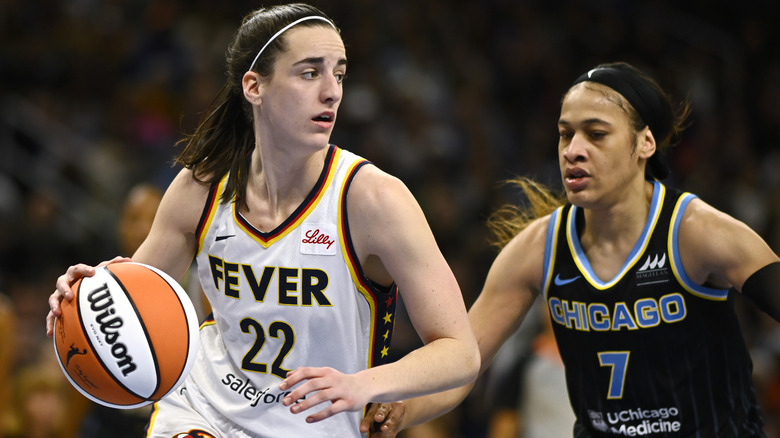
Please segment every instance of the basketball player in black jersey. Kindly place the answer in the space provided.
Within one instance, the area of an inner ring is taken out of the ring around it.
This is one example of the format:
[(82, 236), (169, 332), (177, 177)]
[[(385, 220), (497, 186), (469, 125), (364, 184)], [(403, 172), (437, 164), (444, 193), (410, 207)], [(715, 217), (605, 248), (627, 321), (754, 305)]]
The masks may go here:
[[(574, 437), (649, 436), (658, 437), (765, 437), (764, 424), (751, 377), (752, 364), (728, 296), (732, 292), (746, 295), (776, 320), (780, 320), (780, 298), (769, 285), (780, 276), (780, 258), (751, 228), (690, 194), (678, 192), (658, 182), (669, 174), (660, 154), (679, 133), (688, 112), (687, 104), (676, 109), (657, 83), (627, 63), (600, 65), (579, 77), (563, 98), (559, 122), (558, 156), (565, 195), (560, 200), (547, 189), (529, 180), (516, 180), (531, 200), (530, 212), (505, 207), (490, 223), (502, 249), (490, 269), (483, 290), (468, 314), (480, 348), (483, 372), (500, 347), (517, 328), (538, 295), (546, 302), (566, 372), (568, 394), (577, 419), (571, 430)], [(429, 420), (455, 407), (470, 392), (471, 386), (373, 409), (360, 427), (375, 421), (383, 422), (380, 433), (372, 437), (392, 437), (401, 429)]]

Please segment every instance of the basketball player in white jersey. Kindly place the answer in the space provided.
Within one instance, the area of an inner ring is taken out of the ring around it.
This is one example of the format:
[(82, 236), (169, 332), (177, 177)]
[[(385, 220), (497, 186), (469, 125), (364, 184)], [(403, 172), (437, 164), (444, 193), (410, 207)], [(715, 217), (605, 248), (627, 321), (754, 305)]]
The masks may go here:
[[(767, 243), (745, 224), (705, 203), (694, 195), (676, 190), (660, 182), (670, 173), (660, 155), (680, 133), (689, 109), (686, 104), (677, 109), (653, 79), (625, 62), (598, 65), (576, 79), (563, 98), (559, 122), (558, 158), (565, 195), (561, 199), (530, 180), (517, 180), (531, 202), (530, 211), (513, 209), (493, 223), (501, 249), (489, 272), (484, 286), (469, 315), (479, 346), (484, 371), (500, 347), (517, 328), (538, 295), (545, 302), (565, 369), (568, 396), (576, 417), (570, 435), (576, 438), (630, 436), (677, 437), (766, 437), (763, 417), (752, 382), (752, 364), (730, 297), (741, 292), (774, 319), (780, 321), (780, 296), (777, 292), (780, 259)], [(381, 438), (393, 437), (398, 430), (434, 417), (455, 407), (470, 391), (471, 386), (378, 408), (376, 415), (370, 412), (364, 425), (383, 420)]]
[[(150, 422), (148, 437), (357, 437), (364, 408), (371, 402), (389, 402), (457, 387), (473, 381), (479, 368), (479, 356), (458, 284), (437, 246), (420, 207), (403, 183), (361, 158), (328, 142), (341, 104), (347, 61), (344, 44), (334, 23), (320, 11), (302, 3), (255, 10), (245, 18), (227, 52), (227, 82), (194, 134), (184, 140), (185, 148), (177, 161), (184, 166), (165, 194), (147, 238), (131, 259), (160, 268), (179, 279), (196, 257), (200, 280), (214, 312), (201, 326), (200, 356), (184, 385), (155, 405)], [(396, 290), (401, 292), (410, 317), (425, 345), (395, 362), (385, 364), (395, 314)], [(95, 268), (78, 263), (58, 279), (46, 323), (49, 336), (62, 299), (72, 300), (70, 286), (80, 277), (93, 275)], [(129, 261), (120, 257), (107, 263)]]

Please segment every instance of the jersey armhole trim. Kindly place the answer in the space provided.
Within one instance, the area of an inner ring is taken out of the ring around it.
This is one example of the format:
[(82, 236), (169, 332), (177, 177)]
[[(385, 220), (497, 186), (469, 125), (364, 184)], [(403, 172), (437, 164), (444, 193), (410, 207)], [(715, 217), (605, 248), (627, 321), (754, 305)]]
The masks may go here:
[(550, 217), (546, 233), (544, 254), (543, 267), (543, 275), (542, 294), (546, 301), (552, 274), (552, 268), (555, 261), (556, 254), (555, 253), (557, 245), (557, 237), (560, 229), (563, 206), (561, 206), (554, 210)]
[(678, 241), (679, 227), (686, 208), (690, 202), (697, 197), (690, 193), (684, 193), (678, 200), (675, 206), (671, 221), (672, 225), (669, 233), (668, 242), (668, 250), (671, 255), (671, 265), (673, 273), (681, 285), (689, 292), (694, 295), (704, 299), (722, 301), (727, 299), (729, 291), (728, 289), (716, 289), (698, 285), (689, 278), (683, 267), (681, 260)]
[(371, 163), (364, 159), (359, 159), (351, 164), (341, 188), (340, 195), (337, 220), (339, 231), (338, 233), (345, 262), (357, 290), (365, 299), (370, 309), (370, 327), (369, 348), (367, 360), (367, 367), (369, 368), (386, 363), (389, 359), (389, 352), (396, 314), (396, 307), (398, 292), (395, 282), (386, 288), (380, 288), (366, 276), (358, 259), (351, 238), (347, 210), (347, 194), (353, 180), (360, 168)]
[(200, 218), (196, 229), (197, 247), (195, 253), (195, 258), (199, 254), (203, 247), (203, 242), (213, 220), (222, 194), (227, 180), (227, 173), (219, 182), (212, 184), (210, 189)]

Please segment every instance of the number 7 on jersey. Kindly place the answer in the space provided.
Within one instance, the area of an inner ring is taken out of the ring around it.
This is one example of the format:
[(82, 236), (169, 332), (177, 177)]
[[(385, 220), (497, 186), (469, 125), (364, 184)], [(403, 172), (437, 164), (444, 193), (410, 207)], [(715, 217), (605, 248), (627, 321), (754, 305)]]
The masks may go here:
[(607, 366), (611, 367), (610, 380), (607, 399), (618, 399), (622, 398), (630, 351), (610, 351), (608, 352), (602, 352), (598, 353), (599, 362), (602, 367)]

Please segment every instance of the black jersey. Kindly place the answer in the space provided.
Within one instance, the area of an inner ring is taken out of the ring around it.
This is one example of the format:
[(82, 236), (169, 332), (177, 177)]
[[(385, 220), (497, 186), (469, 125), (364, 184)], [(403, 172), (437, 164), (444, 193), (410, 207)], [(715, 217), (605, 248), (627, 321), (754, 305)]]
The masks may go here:
[(684, 272), (679, 257), (677, 233), (681, 217), (693, 195), (674, 191), (656, 182), (649, 214), (642, 234), (618, 274), (607, 282), (597, 278), (581, 248), (577, 230), (583, 219), (581, 208), (569, 204), (552, 213), (546, 239), (544, 273), (544, 294), (552, 319), (555, 334), (566, 370), (567, 386), (577, 421), (574, 428), (575, 437), (608, 436), (701, 437), (762, 437), (764, 421), (758, 405), (752, 380), (752, 364), (727, 290), (712, 289), (693, 283)]

